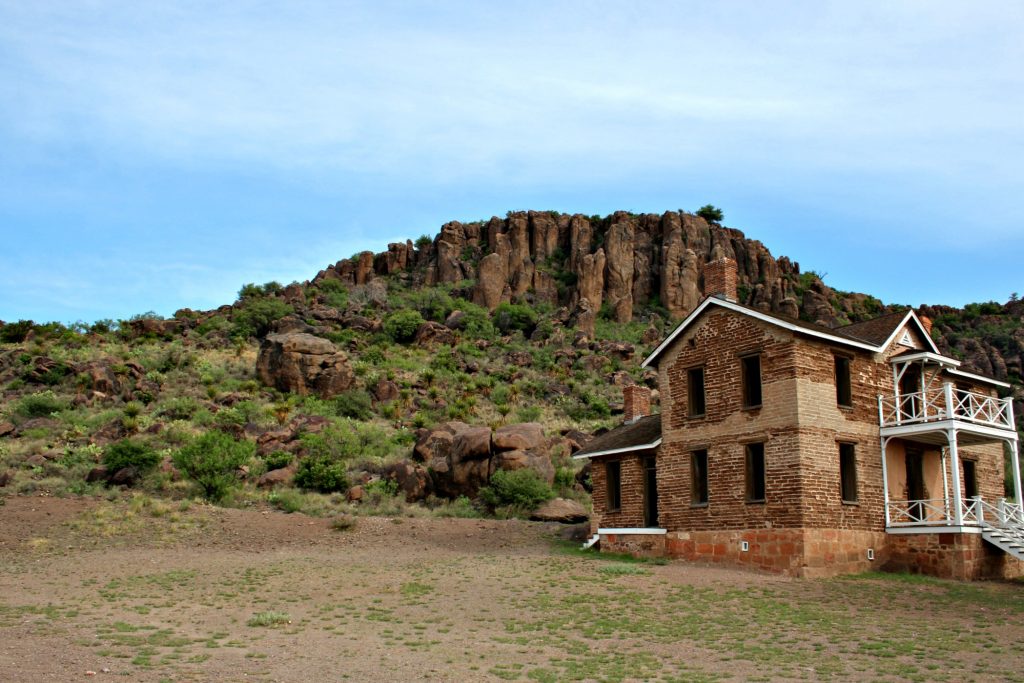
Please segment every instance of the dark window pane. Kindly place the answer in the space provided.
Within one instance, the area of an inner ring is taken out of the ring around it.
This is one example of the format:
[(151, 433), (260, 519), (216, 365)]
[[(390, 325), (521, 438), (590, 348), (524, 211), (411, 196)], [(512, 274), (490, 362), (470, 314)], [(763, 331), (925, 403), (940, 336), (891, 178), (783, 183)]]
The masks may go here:
[(765, 459), (763, 442), (746, 445), (746, 483), (747, 501), (752, 502), (763, 502), (765, 498)]
[(607, 507), (609, 511), (619, 510), (621, 506), (621, 461), (606, 462), (607, 498)]
[(842, 356), (835, 356), (835, 377), (837, 396), (837, 403), (842, 406), (852, 406), (852, 392), (850, 364), (850, 359)]
[(839, 444), (840, 460), (841, 490), (842, 501), (853, 502), (858, 501), (857, 492), (856, 461), (854, 444), (843, 443)]
[(743, 407), (755, 407), (762, 405), (761, 368), (760, 355), (755, 355), (742, 358)]
[(694, 416), (699, 416), (704, 415), (706, 410), (705, 395), (704, 368), (693, 368), (688, 371), (689, 405), (689, 415)]
[(706, 504), (708, 501), (708, 454), (707, 450), (698, 450), (691, 453), (691, 502), (694, 504)]
[(963, 460), (964, 480), (964, 497), (971, 498), (978, 496), (979, 494), (975, 462), (970, 460)]

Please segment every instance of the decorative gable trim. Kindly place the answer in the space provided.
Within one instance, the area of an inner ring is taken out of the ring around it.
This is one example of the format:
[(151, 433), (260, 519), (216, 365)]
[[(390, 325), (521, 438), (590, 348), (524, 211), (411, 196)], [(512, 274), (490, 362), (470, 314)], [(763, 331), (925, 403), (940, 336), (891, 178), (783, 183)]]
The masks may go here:
[(691, 312), (675, 329), (642, 363), (641, 367), (645, 368), (651, 365), (709, 306), (719, 306), (761, 321), (796, 333), (821, 339), (832, 343), (874, 352), (878, 352), (883, 347), (877, 347), (867, 343), (861, 342), (786, 322), (786, 321), (720, 298), (712, 297), (706, 299)]
[(894, 329), (891, 335), (884, 343), (879, 346), (877, 350), (881, 351), (890, 346), (901, 331), (907, 332), (906, 327), (908, 323), (912, 320), (919, 330), (928, 350), (936, 354), (940, 353), (938, 348), (916, 314), (913, 310), (909, 310), (905, 317)]

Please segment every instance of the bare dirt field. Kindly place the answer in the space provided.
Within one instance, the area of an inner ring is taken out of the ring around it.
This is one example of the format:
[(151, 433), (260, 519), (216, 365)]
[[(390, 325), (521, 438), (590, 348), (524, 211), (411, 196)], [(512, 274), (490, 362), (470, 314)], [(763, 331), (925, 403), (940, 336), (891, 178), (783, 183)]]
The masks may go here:
[(879, 574), (813, 582), (677, 563), (637, 563), (574, 552), (555, 540), (552, 526), (477, 519), (360, 518), (352, 529), (334, 530), (327, 520), (260, 510), (236, 510), (138, 499), (118, 502), (9, 496), (0, 504), (0, 681), (292, 681), (661, 680), (1024, 680), (1024, 583), (960, 583)]

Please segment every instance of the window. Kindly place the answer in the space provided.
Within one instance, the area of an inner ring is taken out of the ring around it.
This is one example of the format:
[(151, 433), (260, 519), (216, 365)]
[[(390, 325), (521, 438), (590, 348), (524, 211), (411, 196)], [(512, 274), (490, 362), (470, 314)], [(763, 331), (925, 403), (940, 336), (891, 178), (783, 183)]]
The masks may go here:
[(843, 356), (835, 356), (835, 380), (837, 400), (837, 405), (848, 407), (852, 406), (851, 362), (850, 358)]
[(691, 501), (692, 505), (706, 505), (708, 502), (708, 452), (705, 448), (691, 452)]
[(607, 494), (607, 511), (618, 511), (621, 507), (621, 461), (610, 461), (605, 464), (606, 472)]
[(965, 459), (962, 461), (964, 476), (964, 494), (965, 498), (974, 498), (979, 496), (978, 484), (976, 472), (976, 465), (975, 461)]
[(746, 496), (747, 502), (765, 502), (765, 456), (763, 443), (753, 443), (746, 446)]
[(843, 502), (854, 502), (858, 501), (857, 488), (855, 446), (851, 443), (839, 443), (839, 449), (840, 463), (841, 497)]
[(762, 403), (761, 370), (761, 364), (760, 355), (752, 355), (741, 358), (741, 364), (743, 395), (743, 407), (759, 407)]
[(688, 371), (689, 416), (703, 416), (706, 410), (704, 372), (704, 368), (693, 368)]

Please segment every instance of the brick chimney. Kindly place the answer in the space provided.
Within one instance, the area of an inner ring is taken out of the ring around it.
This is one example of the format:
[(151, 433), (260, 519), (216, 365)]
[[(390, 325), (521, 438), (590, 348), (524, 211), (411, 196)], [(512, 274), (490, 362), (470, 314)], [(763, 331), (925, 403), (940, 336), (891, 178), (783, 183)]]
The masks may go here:
[(623, 388), (624, 404), (624, 420), (625, 424), (632, 424), (641, 418), (651, 414), (651, 391), (648, 387), (640, 385), (628, 385)]
[(932, 333), (933, 321), (928, 317), (920, 314), (919, 319), (926, 333), (930, 337)]
[(704, 294), (709, 297), (716, 297), (732, 302), (737, 302), (737, 292), (738, 272), (737, 263), (732, 259), (723, 257), (705, 264), (703, 269), (704, 279)]

